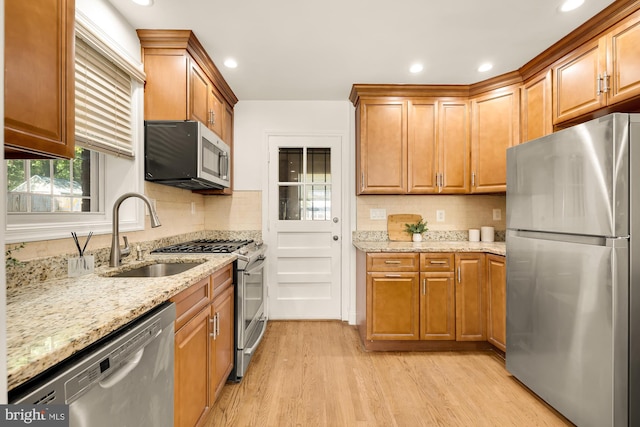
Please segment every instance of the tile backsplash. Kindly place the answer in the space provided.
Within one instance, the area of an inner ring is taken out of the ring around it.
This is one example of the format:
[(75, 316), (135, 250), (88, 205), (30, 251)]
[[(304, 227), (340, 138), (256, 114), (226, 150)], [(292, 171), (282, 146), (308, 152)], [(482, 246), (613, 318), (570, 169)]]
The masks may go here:
[[(465, 231), (471, 228), (479, 228), (483, 226), (493, 226), (496, 232), (506, 230), (506, 195), (392, 195), (386, 196), (368, 195), (357, 197), (357, 231), (375, 231), (386, 232), (387, 228), (386, 216), (380, 219), (371, 219), (372, 210), (378, 210), (373, 213), (380, 213), (382, 209), (386, 215), (393, 214), (420, 214), (427, 223), (429, 232), (460, 231)], [(438, 210), (444, 218), (443, 222), (438, 220)], [(494, 210), (501, 218), (494, 220)]]

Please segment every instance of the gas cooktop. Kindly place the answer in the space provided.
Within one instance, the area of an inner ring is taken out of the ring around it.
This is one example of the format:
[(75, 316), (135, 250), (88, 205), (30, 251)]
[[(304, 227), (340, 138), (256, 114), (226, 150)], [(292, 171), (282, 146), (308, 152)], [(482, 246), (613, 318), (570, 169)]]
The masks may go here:
[(253, 243), (253, 240), (235, 240), (213, 239), (200, 239), (172, 245), (153, 250), (152, 253), (232, 253), (247, 245)]

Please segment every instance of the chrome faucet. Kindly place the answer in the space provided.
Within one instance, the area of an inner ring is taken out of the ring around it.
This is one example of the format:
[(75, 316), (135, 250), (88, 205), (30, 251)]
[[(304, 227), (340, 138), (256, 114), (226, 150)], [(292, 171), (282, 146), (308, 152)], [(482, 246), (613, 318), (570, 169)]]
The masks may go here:
[(110, 267), (116, 267), (121, 265), (121, 258), (129, 254), (131, 250), (128, 243), (127, 237), (123, 235), (124, 245), (123, 249), (119, 246), (119, 207), (124, 200), (131, 197), (136, 197), (142, 199), (146, 204), (150, 213), (151, 227), (155, 228), (161, 225), (160, 221), (155, 210), (152, 206), (150, 199), (141, 193), (130, 192), (122, 195), (116, 200), (113, 207), (112, 242), (110, 256)]

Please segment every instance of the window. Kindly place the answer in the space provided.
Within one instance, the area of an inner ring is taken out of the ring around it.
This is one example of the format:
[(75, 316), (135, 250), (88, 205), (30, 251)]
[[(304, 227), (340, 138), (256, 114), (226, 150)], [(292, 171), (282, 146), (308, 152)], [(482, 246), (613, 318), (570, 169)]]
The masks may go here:
[(330, 148), (308, 148), (279, 148), (279, 220), (329, 220), (331, 216), (331, 189)]
[[(119, 47), (109, 35), (77, 10), (76, 15), (76, 143), (75, 158), (71, 160), (5, 160), (7, 218), (5, 240), (9, 243), (69, 237), (69, 231), (107, 233), (111, 232), (111, 213), (109, 208), (121, 193), (132, 191), (143, 192), (143, 90), (144, 76), (141, 63)], [(130, 204), (120, 209), (121, 231), (139, 230), (144, 228), (144, 208), (136, 204)]]
[(7, 160), (7, 213), (26, 213), (95, 212), (99, 211), (99, 192), (95, 183), (99, 181), (98, 153), (76, 146), (75, 153), (75, 158), (71, 160)]

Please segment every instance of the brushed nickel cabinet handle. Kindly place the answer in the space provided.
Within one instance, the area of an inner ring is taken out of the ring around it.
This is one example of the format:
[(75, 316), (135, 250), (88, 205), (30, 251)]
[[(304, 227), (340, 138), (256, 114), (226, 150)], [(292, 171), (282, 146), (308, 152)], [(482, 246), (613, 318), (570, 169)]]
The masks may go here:
[(599, 96), (603, 93), (602, 90), (602, 77), (599, 73), (598, 76), (596, 78), (597, 92), (597, 96)]
[(396, 278), (403, 277), (399, 274), (385, 274), (385, 277), (392, 278)]
[(401, 261), (395, 260), (385, 260), (385, 264), (401, 264)]
[(425, 295), (426, 295), (426, 278), (423, 278), (423, 285), (422, 294)]
[(461, 269), (459, 266), (457, 270), (457, 275), (458, 283), (461, 283)]
[(447, 264), (449, 262), (447, 261), (431, 260), (430, 263), (433, 264), (439, 264), (439, 265), (443, 264)]

